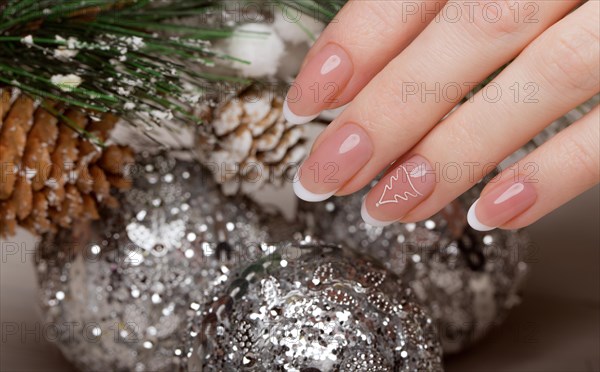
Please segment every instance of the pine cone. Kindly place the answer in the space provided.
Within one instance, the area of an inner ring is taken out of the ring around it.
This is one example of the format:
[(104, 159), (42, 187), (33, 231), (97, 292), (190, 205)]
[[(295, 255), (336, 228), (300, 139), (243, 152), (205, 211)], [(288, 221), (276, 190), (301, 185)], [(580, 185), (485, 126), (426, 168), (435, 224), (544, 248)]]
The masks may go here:
[(98, 210), (100, 206), (116, 206), (116, 200), (111, 194), (111, 189), (124, 189), (128, 187), (127, 166), (133, 163), (133, 154), (130, 148), (114, 145), (103, 148), (76, 133), (70, 125), (75, 124), (103, 143), (118, 119), (107, 113), (98, 120), (77, 109), (56, 107), (52, 102), (45, 102), (44, 106), (60, 112), (69, 120), (60, 120), (28, 96), (15, 89), (0, 88), (0, 170), (2, 177), (0, 181), (0, 236), (14, 234), (16, 226), (20, 225), (38, 234), (56, 230), (57, 227), (70, 228), (74, 221), (99, 219)]
[(254, 191), (266, 183), (280, 185), (287, 180), (291, 181), (299, 162), (307, 153), (303, 127), (293, 125), (285, 120), (283, 114), (283, 98), (268, 90), (250, 88), (222, 104), (212, 112), (203, 115), (211, 124), (204, 127), (198, 138), (199, 144), (198, 148), (200, 159), (213, 173), (216, 181), (221, 184), (224, 194), (233, 194), (240, 191), (244, 193)]

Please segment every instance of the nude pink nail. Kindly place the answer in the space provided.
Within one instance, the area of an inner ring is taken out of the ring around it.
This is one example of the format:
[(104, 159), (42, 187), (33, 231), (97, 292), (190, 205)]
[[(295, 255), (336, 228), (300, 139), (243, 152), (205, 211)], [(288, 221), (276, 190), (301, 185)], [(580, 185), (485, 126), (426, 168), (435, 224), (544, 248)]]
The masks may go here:
[(297, 196), (303, 200), (313, 202), (325, 200), (334, 194), (368, 162), (373, 152), (373, 146), (367, 133), (359, 126), (351, 122), (342, 126), (324, 140), (303, 163), (299, 169), (294, 181), (294, 190)]
[(477, 200), (473, 204), (470, 208), (468, 214), (468, 223), (475, 229), (481, 231), (488, 231), (500, 226), (514, 218), (526, 210), (534, 204), (537, 198), (537, 194), (533, 184), (518, 180), (510, 179), (492, 186), (492, 189), (485, 193)]
[(431, 164), (423, 157), (419, 155), (415, 155), (385, 174), (367, 195), (363, 202), (361, 214), (365, 222), (374, 226), (386, 226), (400, 219), (432, 193), (435, 186), (436, 176)]
[(324, 109), (335, 105), (337, 97), (347, 84), (353, 73), (353, 65), (348, 54), (337, 44), (329, 43), (311, 58), (301, 70), (287, 94), (284, 106), (284, 115), (289, 122), (296, 124), (304, 124), (314, 119)]

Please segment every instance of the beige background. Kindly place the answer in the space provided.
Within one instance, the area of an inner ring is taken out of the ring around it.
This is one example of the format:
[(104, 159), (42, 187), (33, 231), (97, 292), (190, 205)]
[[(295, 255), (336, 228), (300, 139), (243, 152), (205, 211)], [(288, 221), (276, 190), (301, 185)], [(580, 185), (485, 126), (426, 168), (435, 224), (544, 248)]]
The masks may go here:
[[(564, 207), (528, 228), (539, 249), (530, 265), (532, 273), (527, 283), (523, 303), (513, 311), (504, 325), (494, 331), (478, 345), (464, 353), (447, 359), (447, 371), (600, 371), (600, 188), (596, 187)], [(35, 299), (36, 294), (34, 273), (30, 254), (34, 248), (34, 240), (26, 233), (21, 233), (9, 242), (2, 241), (2, 257), (0, 265), (0, 320), (3, 327), (0, 354), (0, 371), (71, 371), (72, 367), (63, 359), (58, 350), (44, 339), (43, 327), (38, 321)], [(10, 324), (17, 324), (23, 337), (5, 335), (4, 329)], [(9, 254), (5, 248), (13, 241), (21, 245), (18, 254)]]

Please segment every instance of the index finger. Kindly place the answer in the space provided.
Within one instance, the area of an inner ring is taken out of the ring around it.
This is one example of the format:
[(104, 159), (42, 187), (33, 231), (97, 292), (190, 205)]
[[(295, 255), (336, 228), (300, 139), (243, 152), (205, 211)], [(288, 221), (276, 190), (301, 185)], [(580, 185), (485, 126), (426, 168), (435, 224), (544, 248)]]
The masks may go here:
[(339, 107), (351, 101), (364, 86), (412, 41), (439, 12), (446, 0), (426, 1), (419, 2), (404, 0), (398, 1), (376, 0), (372, 1), (358, 0), (350, 0), (342, 9), (321, 35), (306, 57), (303, 67), (288, 92), (284, 108), (286, 119), (294, 124), (303, 124), (315, 118), (322, 110)]

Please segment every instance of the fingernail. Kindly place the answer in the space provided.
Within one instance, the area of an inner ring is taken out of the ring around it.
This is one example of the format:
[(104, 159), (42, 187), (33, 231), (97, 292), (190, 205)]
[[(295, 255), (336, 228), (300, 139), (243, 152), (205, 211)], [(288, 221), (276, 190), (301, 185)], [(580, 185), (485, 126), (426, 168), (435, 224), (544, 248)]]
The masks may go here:
[(509, 221), (523, 212), (535, 203), (537, 198), (537, 194), (534, 188), (531, 184), (519, 180), (515, 181), (511, 179), (493, 186), (489, 192), (485, 192), (480, 198), (473, 203), (468, 212), (467, 219), (469, 224), (473, 229), (481, 231), (489, 231)]
[(368, 224), (380, 227), (388, 225), (400, 219), (430, 195), (434, 188), (436, 179), (434, 171), (429, 162), (423, 156), (415, 155), (386, 174), (373, 188), (367, 195), (363, 202), (361, 213), (364, 221)]
[(324, 140), (301, 165), (294, 180), (294, 190), (297, 196), (305, 201), (314, 202), (325, 200), (333, 195), (369, 161), (373, 152), (373, 147), (367, 132), (357, 124), (349, 123), (342, 126)]
[(293, 124), (304, 124), (318, 116), (321, 111), (335, 103), (336, 98), (349, 81), (353, 73), (353, 67), (350, 57), (339, 45), (330, 43), (326, 45), (307, 62), (298, 75), (294, 83), (287, 94), (284, 106), (284, 114), (286, 119)]

